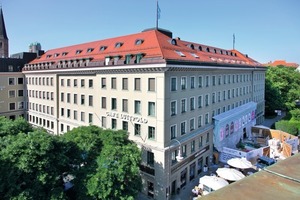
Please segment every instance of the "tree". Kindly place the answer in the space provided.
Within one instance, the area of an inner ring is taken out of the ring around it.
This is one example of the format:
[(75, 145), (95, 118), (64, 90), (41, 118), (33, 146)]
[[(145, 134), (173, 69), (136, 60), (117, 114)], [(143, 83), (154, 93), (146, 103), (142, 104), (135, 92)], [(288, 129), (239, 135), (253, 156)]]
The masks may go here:
[(15, 120), (11, 120), (1, 116), (0, 119), (0, 137), (8, 135), (16, 135), (19, 133), (27, 133), (33, 131), (33, 129), (31, 126), (24, 118), (20, 117), (19, 117)]
[(137, 195), (141, 188), (141, 178), (139, 172), (139, 164), (141, 160), (141, 154), (139, 150), (135, 144), (128, 140), (126, 132), (120, 131), (114, 131), (106, 130), (101, 135), (104, 140), (103, 141), (104, 145), (100, 155), (97, 159), (97, 163), (98, 165), (96, 173), (92, 175), (88, 182), (88, 191), (90, 195), (97, 199), (133, 199)]
[(65, 195), (63, 189), (63, 183), (61, 177), (63, 173), (69, 170), (69, 165), (70, 161), (66, 154), (74, 149), (64, 143), (57, 137), (51, 135), (40, 129), (37, 129), (27, 134), (21, 133), (14, 135), (3, 136), (0, 141), (0, 193), (1, 199), (46, 199), (65, 199)]

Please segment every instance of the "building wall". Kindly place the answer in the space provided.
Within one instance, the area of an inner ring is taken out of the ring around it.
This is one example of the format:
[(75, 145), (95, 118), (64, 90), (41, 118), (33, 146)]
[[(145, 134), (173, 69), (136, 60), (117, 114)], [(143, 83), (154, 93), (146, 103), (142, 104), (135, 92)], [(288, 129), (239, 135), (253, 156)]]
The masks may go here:
[(21, 72), (17, 73), (1, 72), (0, 75), (0, 116), (4, 116), (11, 119), (14, 119), (20, 116), (24, 116), (25, 98), (26, 93), (25, 88), (25, 83), (23, 75)]
[[(80, 70), (61, 69), (49, 71), (24, 71), (27, 80), (28, 100), (28, 119), (31, 124), (45, 127), (51, 134), (62, 134), (78, 126), (91, 124), (110, 129), (124, 129), (128, 131), (129, 138), (136, 143), (142, 151), (141, 173), (143, 180), (143, 192), (147, 195), (156, 199), (165, 199), (169, 193), (174, 193), (194, 179), (203, 169), (204, 165), (211, 166), (213, 158), (213, 116), (220, 114), (251, 101), (257, 102), (262, 106), (258, 109), (263, 109), (264, 71), (258, 72), (251, 68), (213, 68), (205, 66), (200, 66), (196, 68), (190, 68), (186, 66), (169, 66), (161, 63), (160, 65), (146, 65), (140, 68), (131, 68), (134, 66), (127, 66), (123, 68), (114, 67), (114, 69), (108, 67), (95, 70), (80, 69)], [(184, 158), (180, 163), (177, 158), (179, 147)], [(128, 102), (126, 106), (122, 105), (124, 100)], [(181, 127), (185, 127), (183, 132)]]

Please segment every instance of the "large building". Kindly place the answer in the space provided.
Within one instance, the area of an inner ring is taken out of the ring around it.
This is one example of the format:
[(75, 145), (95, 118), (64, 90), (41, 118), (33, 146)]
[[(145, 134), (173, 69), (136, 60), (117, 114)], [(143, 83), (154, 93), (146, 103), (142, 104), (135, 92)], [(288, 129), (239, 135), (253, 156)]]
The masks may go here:
[(201, 173), (205, 165), (209, 166), (213, 160), (213, 149), (214, 119), (221, 115), (231, 115), (234, 109), (251, 104), (255, 111), (254, 115), (257, 125), (263, 121), (264, 109), (265, 67), (248, 56), (236, 50), (228, 50), (183, 40), (178, 37), (174, 38), (172, 32), (162, 29), (148, 29), (139, 33), (97, 41), (49, 50), (22, 68), (26, 79), (28, 120), (32, 125), (44, 127), (51, 134), (62, 134), (75, 127), (92, 124), (105, 128), (127, 130), (130, 139), (136, 142), (142, 151), (142, 159), (141, 170), (143, 181), (143, 193), (155, 199), (167, 199), (170, 194), (174, 194)]
[(25, 93), (24, 75), (22, 73), (22, 67), (27, 63), (36, 58), (37, 54), (35, 53), (28, 53), (26, 52), (15, 54), (10, 57), (8, 56), (9, 52), (9, 40), (7, 36), (5, 24), (2, 9), (0, 9), (0, 116), (4, 116), (10, 119), (15, 119), (20, 116), (25, 117)]

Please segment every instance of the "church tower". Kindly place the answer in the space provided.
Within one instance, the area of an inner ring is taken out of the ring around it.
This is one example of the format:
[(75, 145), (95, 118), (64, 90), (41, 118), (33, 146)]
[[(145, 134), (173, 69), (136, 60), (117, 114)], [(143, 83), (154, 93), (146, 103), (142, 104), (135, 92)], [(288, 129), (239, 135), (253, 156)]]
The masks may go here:
[(8, 54), (9, 54), (8, 39), (6, 31), (4, 19), (3, 15), (2, 8), (0, 8), (0, 56), (1, 58), (5, 58), (9, 57)]

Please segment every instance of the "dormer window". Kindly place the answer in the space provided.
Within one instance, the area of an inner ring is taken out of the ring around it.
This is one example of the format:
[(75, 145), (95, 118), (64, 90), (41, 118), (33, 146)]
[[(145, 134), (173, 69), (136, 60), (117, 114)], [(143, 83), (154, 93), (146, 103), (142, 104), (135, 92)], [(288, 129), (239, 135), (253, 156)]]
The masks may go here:
[(210, 50), (208, 46), (206, 49), (207, 52), (210, 52)]
[(137, 39), (135, 42), (135, 45), (140, 45), (145, 41), (141, 39)]
[(177, 43), (176, 39), (172, 39), (171, 42), (172, 45), (177, 45)]
[(182, 57), (185, 57), (185, 53), (184, 55), (181, 51), (175, 50), (176, 53)]
[(110, 61), (110, 56), (106, 56), (108, 57), (105, 57), (105, 63), (103, 64), (108, 65)]
[(76, 50), (76, 54), (80, 54), (82, 51), (83, 50)]
[(217, 51), (218, 50), (214, 49), (214, 53), (217, 53)]
[(199, 57), (197, 54), (193, 53), (191, 53), (192, 56), (196, 58), (200, 58)]
[(131, 54), (127, 54), (125, 57), (125, 64), (130, 64), (130, 62), (132, 55)]
[(51, 56), (52, 55), (47, 55), (46, 58), (50, 58)]
[(202, 51), (202, 46), (200, 46), (198, 47), (199, 51)]
[(233, 56), (233, 54), (234, 53), (230, 52), (230, 55)]
[(220, 50), (220, 54), (223, 54), (223, 52), (224, 51)]
[(63, 51), (62, 56), (66, 56), (68, 53), (69, 52), (64, 52)]
[(57, 53), (56, 53), (55, 52), (54, 57), (57, 57), (61, 54)]
[(144, 55), (143, 53), (140, 53), (136, 55), (136, 58), (135, 63), (140, 63), (141, 60)]
[(188, 47), (194, 50), (194, 45), (193, 44), (189, 44)]
[(104, 51), (107, 47), (108, 46), (101, 46), (100, 49), (100, 51)]
[(115, 48), (120, 48), (123, 44), (124, 43), (118, 42), (115, 44)]
[(87, 51), (87, 53), (89, 53), (93, 51), (95, 49), (93, 48), (88, 48)]

